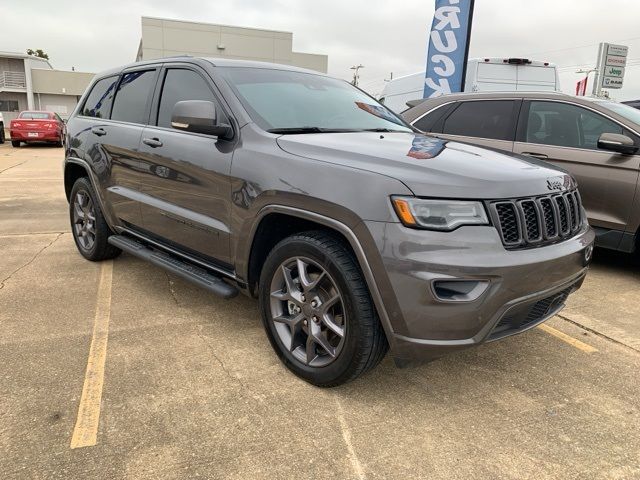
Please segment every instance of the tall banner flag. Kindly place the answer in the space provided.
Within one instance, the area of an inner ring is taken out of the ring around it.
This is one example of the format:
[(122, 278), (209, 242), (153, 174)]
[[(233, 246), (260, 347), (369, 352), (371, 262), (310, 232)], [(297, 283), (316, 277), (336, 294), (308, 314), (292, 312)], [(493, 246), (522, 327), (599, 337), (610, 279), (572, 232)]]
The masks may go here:
[(463, 91), (473, 16), (474, 0), (435, 0), (435, 11), (428, 43), (428, 50), (423, 98), (435, 97), (446, 94)]
[(576, 96), (585, 96), (587, 87), (588, 76), (583, 79), (577, 82), (576, 87)]

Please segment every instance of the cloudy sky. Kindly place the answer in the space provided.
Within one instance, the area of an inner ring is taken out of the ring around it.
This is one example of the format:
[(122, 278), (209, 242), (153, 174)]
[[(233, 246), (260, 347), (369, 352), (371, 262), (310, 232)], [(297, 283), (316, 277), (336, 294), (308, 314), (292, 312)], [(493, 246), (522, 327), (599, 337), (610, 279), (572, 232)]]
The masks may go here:
[[(361, 71), (361, 86), (373, 94), (380, 92), (390, 71), (397, 77), (423, 70), (426, 56), (426, 41), (434, 10), (434, 0), (329, 0), (315, 1), (293, 0), (132, 0), (122, 1), (28, 0), (3, 6), (0, 34), (0, 51), (24, 51), (28, 48), (42, 48), (49, 54), (54, 68), (95, 72), (134, 61), (141, 34), (140, 19), (142, 15), (289, 31), (294, 32), (294, 51), (328, 54), (329, 58), (329, 74), (350, 79), (350, 66), (360, 63), (366, 67)], [(471, 44), (471, 57), (524, 57), (558, 63), (563, 89), (572, 94), (577, 80), (584, 76), (574, 73), (578, 68), (595, 66), (598, 43), (602, 41), (630, 46), (628, 67), (623, 90), (611, 92), (617, 100), (640, 99), (640, 32), (637, 27), (640, 16), (640, 2), (636, 0), (501, 0), (477, 0)]]

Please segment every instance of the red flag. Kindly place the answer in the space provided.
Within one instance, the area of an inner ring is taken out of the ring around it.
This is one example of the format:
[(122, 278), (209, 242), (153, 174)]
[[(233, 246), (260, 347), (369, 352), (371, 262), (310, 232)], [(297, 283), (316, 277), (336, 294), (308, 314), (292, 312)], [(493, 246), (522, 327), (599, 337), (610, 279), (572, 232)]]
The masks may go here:
[(585, 78), (577, 82), (576, 87), (576, 96), (585, 96), (586, 92), (587, 86), (588, 77), (585, 77)]

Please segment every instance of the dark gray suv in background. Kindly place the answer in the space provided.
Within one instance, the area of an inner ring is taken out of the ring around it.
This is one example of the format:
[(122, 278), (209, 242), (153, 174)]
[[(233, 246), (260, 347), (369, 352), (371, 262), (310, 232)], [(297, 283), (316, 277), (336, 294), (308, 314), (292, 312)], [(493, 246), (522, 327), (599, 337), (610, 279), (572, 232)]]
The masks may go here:
[(276, 353), (295, 374), (319, 386), (334, 386), (350, 380), (378, 364), (389, 348), (395, 360), (432, 359), (450, 352), (514, 334), (535, 326), (561, 310), (568, 295), (582, 284), (591, 255), (594, 235), (587, 222), (572, 176), (550, 168), (478, 147), (422, 136), (382, 105), (348, 83), (306, 70), (261, 63), (181, 57), (136, 64), (99, 74), (68, 121), (64, 178), (74, 238), (81, 255), (93, 261), (113, 258), (123, 250), (153, 263), (228, 299), (240, 291), (259, 298), (264, 327)]

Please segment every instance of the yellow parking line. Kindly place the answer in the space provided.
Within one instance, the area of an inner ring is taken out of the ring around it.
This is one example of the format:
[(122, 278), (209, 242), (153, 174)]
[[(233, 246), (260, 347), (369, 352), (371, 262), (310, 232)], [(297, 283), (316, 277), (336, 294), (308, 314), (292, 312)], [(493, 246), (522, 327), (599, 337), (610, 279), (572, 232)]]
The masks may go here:
[(87, 365), (83, 389), (70, 447), (74, 449), (83, 447), (94, 446), (97, 442), (97, 438), (107, 346), (110, 315), (113, 261), (106, 261), (102, 265), (97, 297), (97, 301), (92, 338)]
[(555, 329), (547, 324), (541, 324), (537, 327), (549, 334), (554, 336), (574, 347), (584, 352), (589, 353), (597, 352), (597, 349), (560, 331)]

